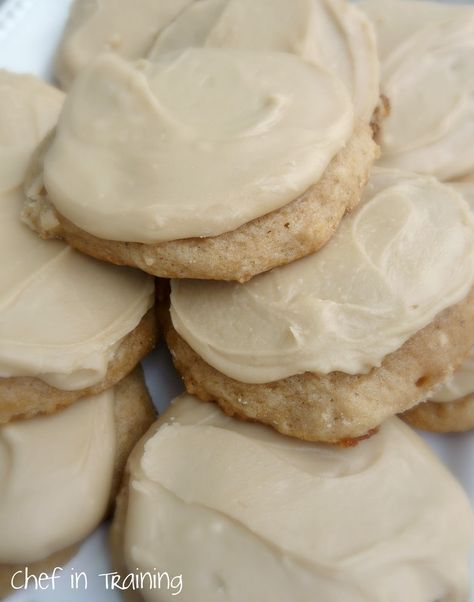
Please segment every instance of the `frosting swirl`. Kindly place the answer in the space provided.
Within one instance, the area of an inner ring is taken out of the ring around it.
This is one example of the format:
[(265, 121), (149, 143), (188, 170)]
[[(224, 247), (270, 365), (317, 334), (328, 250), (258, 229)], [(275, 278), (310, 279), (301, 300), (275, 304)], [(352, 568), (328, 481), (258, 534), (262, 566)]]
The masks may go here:
[(440, 311), (464, 299), (474, 283), (474, 221), (468, 205), (456, 190), (431, 178), (392, 170), (376, 169), (366, 189), (360, 207), (344, 219), (336, 233), (321, 251), (288, 265), (277, 268), (244, 284), (172, 280), (171, 317), (175, 329), (202, 358), (221, 372), (241, 382), (266, 383), (307, 371), (321, 373), (340, 371), (351, 374), (363, 373), (380, 364), (385, 356), (394, 351), (419, 330), (430, 323)]
[[(340, 602), (364, 602), (384, 599), (464, 601), (468, 597), (468, 550), (474, 536), (474, 522), (468, 500), (462, 490), (416, 434), (396, 418), (385, 422), (378, 434), (351, 449), (307, 443), (284, 437), (265, 427), (228, 418), (213, 404), (203, 404), (186, 395), (179, 397), (164, 416), (135, 449), (129, 461), (128, 509), (124, 529), (124, 555), (127, 568), (140, 571), (167, 570), (171, 575), (182, 574), (184, 586), (180, 596), (184, 601), (285, 601), (336, 600)], [(167, 599), (165, 591), (142, 589), (141, 594), (147, 602)]]
[(343, 0), (258, 0), (202, 0), (191, 4), (159, 34), (148, 57), (155, 58), (166, 52), (191, 46), (238, 48), (248, 50), (289, 52), (316, 63), (320, 63), (335, 73), (344, 83), (353, 96), (356, 115), (367, 121), (371, 118), (379, 97), (379, 69), (374, 32), (370, 23), (359, 9)]
[(109, 502), (115, 454), (114, 394), (112, 389), (97, 396), (83, 399), (64, 410), (53, 415), (14, 422), (0, 426), (0, 552), (0, 563), (8, 564), (27, 563), (41, 560), (84, 539), (102, 520)]
[(77, 80), (65, 103), (54, 139), (45, 156), (44, 181), (50, 198), (60, 213), (88, 232), (105, 239), (149, 243), (201, 236), (220, 235), (292, 201), (318, 180), (335, 154), (343, 147), (354, 129), (352, 104), (342, 84), (328, 72), (289, 54), (205, 49), (188, 49), (175, 53), (168, 53), (155, 62), (144, 61), (131, 65), (111, 55), (100, 56)]
[(381, 125), (379, 136), (382, 152), (381, 165), (434, 175), (443, 180), (455, 178), (474, 170), (474, 149), (471, 142), (474, 137), (474, 7), (469, 5), (443, 6), (435, 2), (384, 0), (364, 0), (360, 5), (373, 20), (379, 41), (382, 66), (382, 91), (390, 100), (391, 112)]

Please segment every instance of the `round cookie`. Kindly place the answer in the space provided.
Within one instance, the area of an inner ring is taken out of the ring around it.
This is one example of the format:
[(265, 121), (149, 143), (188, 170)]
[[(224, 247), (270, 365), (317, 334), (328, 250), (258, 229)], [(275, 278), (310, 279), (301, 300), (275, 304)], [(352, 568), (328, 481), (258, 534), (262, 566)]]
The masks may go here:
[(474, 51), (472, 41), (474, 37), (474, 7), (469, 3), (448, 3), (414, 0), (363, 0), (358, 4), (372, 20), (377, 35), (381, 68), (381, 90), (390, 102), (390, 114), (381, 124), (377, 137), (382, 153), (379, 164), (386, 167), (404, 169), (432, 175), (441, 180), (453, 180), (474, 171), (474, 153), (471, 142), (474, 136)]
[[(85, 253), (113, 263), (135, 266), (155, 276), (246, 281), (257, 274), (320, 249), (331, 237), (345, 213), (356, 207), (377, 151), (369, 124), (354, 120), (352, 102), (338, 80), (325, 71), (290, 54), (197, 48), (164, 55), (155, 61), (129, 65), (109, 55), (99, 58), (80, 76), (67, 101), (58, 128), (35, 157), (26, 188), (29, 199), (22, 217), (45, 238), (61, 237)], [(201, 77), (214, 85), (196, 86), (195, 77)], [(107, 99), (113, 87), (115, 99), (112, 112)], [(73, 134), (80, 126), (81, 140)], [(89, 160), (74, 160), (75, 153)], [(93, 125), (86, 124), (102, 124), (96, 133)]]
[(360, 208), (345, 220), (334, 237), (321, 252), (261, 276), (244, 285), (193, 281), (171, 281), (171, 317), (164, 320), (165, 335), (175, 364), (184, 379), (188, 391), (206, 401), (215, 400), (228, 414), (268, 424), (285, 434), (308, 440), (343, 442), (366, 435), (388, 417), (408, 409), (425, 400), (458, 367), (472, 347), (474, 327), (473, 254), (473, 222), (469, 207), (457, 191), (426, 177), (380, 169), (374, 172)]
[(141, 369), (137, 368), (112, 389), (93, 397), (85, 398), (72, 406), (51, 416), (16, 422), (0, 427), (0, 522), (2, 533), (0, 545), (0, 597), (10, 593), (12, 575), (28, 567), (29, 573), (37, 575), (64, 564), (74, 555), (80, 543), (104, 519), (118, 490), (126, 460), (133, 446), (153, 421), (156, 415), (146, 388)]
[[(398, 350), (387, 356), (380, 367), (372, 369), (368, 374), (354, 375), (335, 372), (322, 376), (308, 372), (265, 384), (252, 384), (240, 382), (221, 373), (202, 359), (174, 329), (170, 320), (165, 328), (165, 335), (175, 366), (182, 376), (187, 390), (203, 401), (216, 401), (227, 414), (245, 420), (254, 420), (271, 426), (283, 434), (309, 441), (322, 441), (344, 445), (351, 445), (374, 430), (386, 419), (424, 400), (438, 383), (446, 379), (460, 363), (472, 344), (472, 335), (464, 329), (474, 329), (474, 291), (464, 302), (446, 310), (431, 324), (416, 334)], [(442, 343), (447, 337), (449, 344)]]
[(32, 179), (27, 183), (28, 199), (22, 214), (25, 221), (44, 238), (61, 238), (80, 251), (102, 260), (119, 265), (135, 266), (148, 273), (167, 278), (189, 278), (246, 281), (256, 274), (290, 262), (320, 249), (334, 233), (341, 219), (357, 205), (362, 191), (368, 179), (369, 167), (376, 155), (370, 128), (361, 125), (348, 144), (332, 161), (321, 180), (304, 194), (283, 208), (256, 219), (235, 230), (216, 237), (193, 238), (154, 244), (128, 243), (99, 239), (79, 228), (59, 213), (48, 199), (43, 187), (37, 187), (40, 162), (32, 166)]
[(364, 602), (369, 599), (435, 600), (441, 595), (458, 600), (467, 599), (469, 584), (469, 551), (474, 535), (474, 522), (469, 502), (457, 483), (414, 432), (395, 417), (386, 422), (376, 435), (351, 450), (301, 442), (281, 436), (265, 426), (236, 421), (224, 415), (214, 404), (203, 404), (186, 394), (176, 399), (164, 416), (152, 427), (131, 454), (110, 534), (114, 567), (123, 577), (162, 573), (161, 587), (150, 588), (146, 578), (142, 589), (127, 592), (128, 601), (171, 600), (179, 596), (184, 602), (285, 601), (336, 600), (340, 602)]
[(145, 56), (152, 45), (158, 32), (176, 17), (192, 0), (136, 0), (132, 3), (128, 0), (104, 0), (89, 2), (75, 0), (71, 7), (68, 21), (55, 58), (55, 75), (63, 89), (69, 88), (77, 75), (90, 61), (103, 52), (112, 52), (126, 59), (137, 59)]
[(110, 266), (85, 257), (59, 241), (44, 243), (20, 221), (20, 213), (25, 199), (21, 187), (32, 151), (41, 139), (55, 125), (63, 98), (62, 93), (34, 77), (0, 71), (0, 252), (2, 258), (0, 276), (0, 424), (19, 417), (30, 417), (37, 413), (52, 412), (86, 395), (93, 395), (115, 384), (134, 368), (141, 358), (153, 348), (156, 336), (153, 280), (137, 271)]

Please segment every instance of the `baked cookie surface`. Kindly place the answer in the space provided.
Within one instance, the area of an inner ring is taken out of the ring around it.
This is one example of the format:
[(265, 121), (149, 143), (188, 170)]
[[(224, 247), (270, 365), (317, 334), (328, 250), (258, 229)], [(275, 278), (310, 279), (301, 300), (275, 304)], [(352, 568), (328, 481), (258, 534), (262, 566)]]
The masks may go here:
[(474, 394), (471, 394), (452, 402), (439, 402), (427, 401), (419, 404), (409, 411), (403, 414), (402, 418), (416, 428), (439, 433), (462, 432), (474, 429)]

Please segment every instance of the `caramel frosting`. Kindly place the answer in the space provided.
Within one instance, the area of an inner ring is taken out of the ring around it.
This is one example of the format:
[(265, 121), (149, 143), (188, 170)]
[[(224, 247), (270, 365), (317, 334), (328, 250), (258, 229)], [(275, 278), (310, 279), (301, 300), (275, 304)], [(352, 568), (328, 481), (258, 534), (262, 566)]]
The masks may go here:
[(64, 95), (54, 88), (45, 84), (35, 77), (27, 75), (19, 75), (0, 69), (0, 192), (18, 187), (22, 184), (32, 151), (38, 143), (55, 124), (62, 104)]
[(352, 135), (354, 123), (352, 102), (342, 84), (330, 73), (291, 54), (198, 48), (169, 53), (153, 62), (143, 61), (131, 64), (109, 54), (101, 57), (78, 77), (65, 103), (56, 135), (44, 159), (44, 181), (49, 197), (59, 212), (85, 231), (104, 239), (150, 243), (183, 238), (215, 236), (231, 230), (294, 200), (319, 179), (334, 156)]
[(0, 377), (32, 376), (40, 378), (52, 386), (67, 390), (81, 389), (99, 382), (104, 378), (109, 362), (123, 338), (133, 330), (153, 303), (153, 280), (140, 272), (99, 262), (74, 251), (61, 241), (43, 241), (19, 220), (24, 198), (19, 185), (23, 179), (29, 155), (53, 123), (61, 104), (62, 95), (38, 80), (28, 76), (16, 76), (0, 72), (0, 157), (7, 157), (6, 166), (13, 166), (10, 172), (0, 160), (0, 280)]
[(386, 355), (396, 350), (415, 333), (430, 323), (441, 310), (464, 300), (474, 282), (474, 221), (469, 207), (458, 191), (429, 177), (379, 168), (374, 171), (359, 208), (344, 219), (338, 230), (324, 248), (317, 253), (266, 273), (244, 284), (200, 281), (172, 281), (171, 316), (175, 329), (204, 360), (223, 373), (241, 382), (262, 383), (274, 381), (306, 371), (326, 374), (335, 370), (357, 375), (380, 365)]
[(151, 47), (158, 32), (178, 15), (193, 0), (112, 0), (74, 0), (66, 27), (56, 58), (55, 71), (57, 77), (63, 87), (68, 88), (76, 76), (93, 58), (104, 52), (112, 52), (124, 58), (133, 60), (144, 57)]
[[(430, 400), (438, 402), (450, 402), (462, 399), (466, 396), (474, 393), (474, 348), (471, 353), (466, 359), (460, 368), (456, 371), (454, 375), (450, 380), (437, 390)], [(474, 213), (474, 183), (466, 182), (453, 184), (454, 188), (464, 196)]]
[(0, 427), (0, 546), (0, 564), (28, 563), (41, 560), (84, 539), (99, 523), (104, 516), (109, 502), (115, 455), (114, 393), (112, 389), (97, 396), (84, 399), (53, 415), (8, 423)]
[[(469, 503), (461, 488), (411, 429), (395, 418), (388, 420), (377, 435), (351, 449), (308, 443), (282, 436), (266, 426), (243, 422), (227, 417), (213, 404), (203, 404), (188, 395), (179, 397), (132, 453), (129, 463), (128, 506), (124, 528), (124, 559), (129, 571), (165, 570), (171, 575), (182, 574), (183, 588), (179, 597), (185, 602), (221, 602), (243, 600), (247, 602), (335, 600), (339, 602), (366, 602), (370, 600), (409, 600), (415, 602), (442, 600), (466, 602), (468, 594), (468, 563), (470, 546), (474, 539), (474, 522)], [(147, 602), (172, 599), (170, 591), (142, 589), (140, 593)]]
[(379, 97), (379, 67), (373, 27), (363, 13), (356, 7), (342, 0), (258, 0), (201, 0), (191, 4), (159, 34), (148, 57), (155, 58), (163, 53), (190, 46), (221, 47), (263, 51), (280, 51), (292, 53), (313, 62), (321, 64), (331, 70), (343, 81), (353, 97), (356, 115), (365, 120), (370, 120)]
[(389, 117), (382, 123), (379, 138), (382, 150), (381, 165), (431, 174), (445, 180), (461, 176), (474, 170), (474, 149), (472, 143), (474, 136), (474, 5), (442, 5), (437, 2), (388, 0), (365, 0), (359, 4), (372, 19), (376, 28), (382, 65), (381, 83), (382, 91), (389, 99), (391, 110)]

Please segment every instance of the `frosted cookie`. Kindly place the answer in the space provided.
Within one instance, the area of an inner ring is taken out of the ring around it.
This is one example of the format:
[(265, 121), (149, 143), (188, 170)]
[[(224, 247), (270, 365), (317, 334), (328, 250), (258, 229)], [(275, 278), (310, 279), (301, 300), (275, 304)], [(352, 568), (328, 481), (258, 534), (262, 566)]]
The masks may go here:
[(355, 119), (353, 103), (343, 84), (331, 73), (294, 55), (282, 53), (196, 48), (166, 54), (156, 60), (128, 63), (112, 55), (102, 56), (80, 75), (66, 101), (55, 134), (46, 142), (33, 163), (26, 194), (30, 197), (24, 217), (43, 237), (62, 237), (79, 250), (112, 263), (132, 265), (157, 276), (245, 281), (261, 272), (316, 251), (331, 237), (344, 214), (357, 205), (377, 150), (368, 124)]
[[(416, 427), (438, 432), (459, 432), (474, 429), (474, 348), (460, 367), (451, 378), (431, 395), (428, 402), (421, 403), (402, 416)], [(464, 197), (469, 203), (470, 207), (474, 212), (474, 183), (465, 183), (452, 184)]]
[[(72, 406), (54, 414), (11, 423), (0, 427), (0, 568), (0, 596), (8, 594), (13, 575), (18, 571), (36, 574), (49, 571), (65, 563), (75, 552), (79, 543), (95, 529), (107, 513), (117, 492), (126, 460), (133, 446), (154, 420), (155, 413), (144, 382), (141, 369), (139, 367), (113, 388), (92, 397), (84, 398)], [(22, 576), (17, 575), (17, 586)]]
[(0, 424), (17, 417), (29, 417), (41, 412), (51, 412), (85, 395), (91, 395), (111, 386), (132, 370), (142, 357), (152, 349), (157, 334), (153, 309), (154, 291), (152, 279), (137, 271), (108, 265), (88, 258), (59, 241), (44, 242), (19, 220), (24, 198), (21, 186), (32, 149), (54, 124), (62, 102), (62, 94), (35, 78), (0, 72), (0, 257)]
[(261, 51), (277, 51), (293, 53), (309, 61), (321, 64), (334, 72), (345, 84), (353, 99), (356, 115), (364, 121), (370, 121), (379, 100), (379, 64), (373, 26), (362, 11), (342, 0), (258, 0), (201, 0), (190, 4), (170, 24), (159, 33), (148, 57), (154, 60), (165, 53), (188, 47), (227, 48)]
[[(394, 417), (382, 426), (379, 433), (351, 450), (297, 441), (280, 435), (268, 427), (236, 421), (224, 415), (214, 404), (201, 404), (189, 396), (181, 396), (148, 432), (131, 454), (111, 531), (115, 568), (124, 576), (135, 573), (138, 585), (143, 575), (144, 589), (129, 593), (129, 600), (162, 601), (178, 598), (186, 602), (213, 602), (310, 601), (365, 602), (369, 600), (452, 601), (467, 602), (469, 587), (469, 551), (474, 538), (474, 520), (468, 499), (458, 484), (413, 431)], [(162, 578), (161, 588), (150, 589), (146, 574), (166, 571), (170, 579)]]
[(454, 179), (474, 171), (474, 151), (472, 143), (474, 136), (474, 6), (410, 0), (364, 0), (358, 4), (373, 21), (377, 33), (381, 63), (381, 87), (390, 104), (390, 115), (381, 124), (378, 139), (382, 152), (381, 165), (411, 170), (434, 175), (442, 180)]
[(192, 0), (126, 0), (74, 0), (69, 17), (55, 60), (55, 75), (63, 88), (68, 88), (79, 72), (98, 55), (104, 52), (112, 52), (126, 59), (137, 59), (145, 56), (150, 49), (158, 32), (178, 15)]
[(262, 275), (246, 284), (172, 280), (169, 318), (165, 326), (168, 344), (189, 392), (204, 400), (215, 400), (229, 414), (270, 424), (283, 433), (303, 439), (338, 442), (366, 435), (384, 420), (421, 402), (456, 369), (474, 344), (474, 221), (467, 202), (456, 190), (429, 177), (391, 170), (376, 169), (365, 191), (361, 206), (343, 221), (335, 235), (320, 252)]

